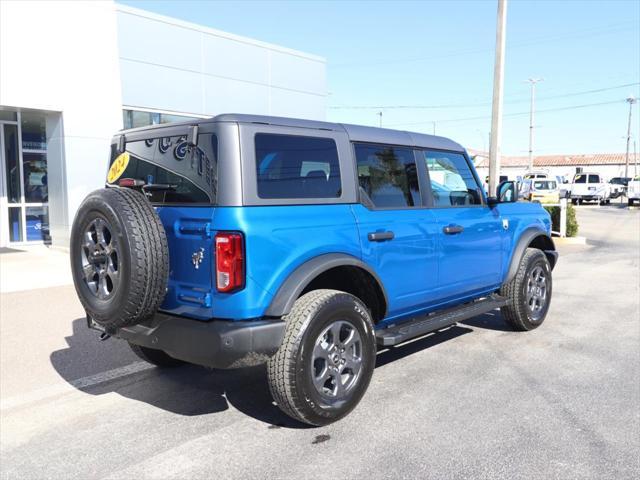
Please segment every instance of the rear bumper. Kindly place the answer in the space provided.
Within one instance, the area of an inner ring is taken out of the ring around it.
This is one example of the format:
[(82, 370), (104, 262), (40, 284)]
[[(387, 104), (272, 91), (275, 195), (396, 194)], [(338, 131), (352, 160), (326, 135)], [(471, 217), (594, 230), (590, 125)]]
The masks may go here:
[(146, 347), (162, 350), (174, 358), (207, 367), (224, 369), (252, 366), (264, 363), (279, 350), (284, 335), (285, 323), (281, 320), (262, 320), (240, 321), (216, 320), (206, 322), (158, 313), (149, 322), (119, 329), (114, 336), (124, 339), (132, 343)]

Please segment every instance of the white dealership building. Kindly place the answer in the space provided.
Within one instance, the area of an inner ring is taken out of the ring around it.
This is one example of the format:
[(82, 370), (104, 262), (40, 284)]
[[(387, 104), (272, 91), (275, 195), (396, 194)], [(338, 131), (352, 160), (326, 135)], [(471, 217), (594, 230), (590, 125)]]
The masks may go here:
[(70, 227), (76, 210), (87, 193), (103, 185), (107, 167), (109, 143), (113, 134), (122, 128), (181, 120), (187, 117), (209, 117), (224, 112), (266, 114), (325, 120), (327, 92), (325, 60), (320, 57), (106, 1), (74, 1), (6, 2), (0, 3), (0, 247), (46, 242), (63, 248), (68, 245)]

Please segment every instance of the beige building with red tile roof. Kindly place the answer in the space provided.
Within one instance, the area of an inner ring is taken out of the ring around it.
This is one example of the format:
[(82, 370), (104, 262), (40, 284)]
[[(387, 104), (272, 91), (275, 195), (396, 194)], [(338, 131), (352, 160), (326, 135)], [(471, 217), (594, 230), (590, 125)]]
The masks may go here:
[[(545, 172), (552, 176), (560, 176), (570, 181), (575, 173), (579, 171), (590, 171), (599, 173), (606, 179), (624, 176), (625, 168), (625, 153), (597, 153), (593, 154), (538, 155), (534, 157), (534, 170)], [(501, 160), (501, 175), (507, 175), (512, 181), (525, 174), (528, 170), (528, 156), (514, 156), (502, 155)], [(487, 153), (483, 152), (470, 150), (469, 152), (482, 179), (488, 175), (489, 158)], [(628, 177), (634, 177), (640, 174), (640, 155), (631, 153), (629, 157)]]

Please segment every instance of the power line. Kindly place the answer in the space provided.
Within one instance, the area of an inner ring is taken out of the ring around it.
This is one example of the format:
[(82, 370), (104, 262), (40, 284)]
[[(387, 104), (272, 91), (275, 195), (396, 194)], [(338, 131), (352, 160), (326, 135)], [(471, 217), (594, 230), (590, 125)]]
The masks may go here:
[[(541, 36), (530, 40), (526, 40), (518, 42), (512, 42), (508, 47), (509, 49), (525, 47), (558, 40), (596, 36), (597, 35), (606, 35), (612, 33), (617, 33), (621, 31), (636, 30), (635, 22), (622, 22), (601, 27), (593, 27), (586, 29), (577, 30), (558, 35)], [(467, 49), (426, 57), (420, 57), (409, 59), (385, 59), (329, 65), (329, 67), (338, 69), (365, 66), (374, 66), (422, 62), (437, 59), (454, 57), (480, 53), (489, 53), (494, 50), (491, 48), (485, 48)]]
[[(456, 108), (467, 108), (491, 105), (491, 102), (484, 102), (480, 103), (452, 104), (428, 105), (373, 105), (369, 106), (363, 105), (349, 105), (329, 106), (328, 109), (340, 110), (342, 109), (347, 110), (386, 109), (392, 110), (393, 109), (433, 109)], [(539, 101), (577, 96), (603, 92), (627, 87), (640, 85), (640, 81), (631, 83), (595, 89), (578, 92), (539, 97), (536, 99)], [(512, 104), (529, 102), (529, 99), (517, 100), (506, 101), (507, 104)]]
[[(572, 110), (586, 108), (596, 106), (609, 105), (623, 102), (620, 100), (613, 100), (615, 101), (602, 102), (554, 108), (539, 110), (535, 113), (542, 113), (560, 111)], [(452, 119), (436, 120), (437, 124), (473, 120), (484, 120), (492, 117), (484, 115), (484, 116), (469, 117)], [(386, 127), (405, 126), (409, 126), (430, 124), (434, 121), (423, 121), (419, 122), (391, 124)], [(504, 114), (505, 117), (529, 115), (530, 111), (528, 111), (514, 113)]]

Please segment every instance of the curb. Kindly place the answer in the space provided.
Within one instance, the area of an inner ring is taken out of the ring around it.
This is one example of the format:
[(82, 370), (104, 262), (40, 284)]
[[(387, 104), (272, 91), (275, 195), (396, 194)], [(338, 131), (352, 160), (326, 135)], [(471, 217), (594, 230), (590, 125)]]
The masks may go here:
[(556, 245), (586, 245), (587, 241), (586, 237), (577, 236), (575, 237), (553, 237), (553, 240)]

